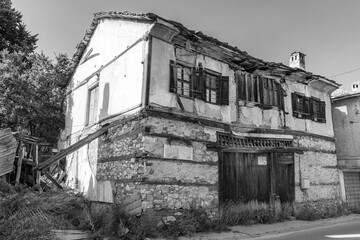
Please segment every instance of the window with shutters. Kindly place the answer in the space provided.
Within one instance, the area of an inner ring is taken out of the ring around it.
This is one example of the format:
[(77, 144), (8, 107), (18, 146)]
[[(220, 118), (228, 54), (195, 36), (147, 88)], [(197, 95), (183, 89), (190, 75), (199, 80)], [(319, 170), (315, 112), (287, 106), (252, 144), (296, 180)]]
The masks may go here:
[(172, 76), (172, 81), (173, 83), (171, 87), (170, 91), (184, 96), (190, 97), (190, 86), (191, 82), (192, 74), (191, 68), (179, 64), (175, 64), (175, 62), (171, 62)]
[(238, 99), (243, 101), (256, 103), (263, 106), (275, 106), (281, 108), (283, 103), (283, 95), (280, 83), (273, 79), (251, 74), (245, 72), (241, 72), (236, 74), (238, 90)]
[(325, 103), (324, 101), (320, 101), (320, 99), (313, 97), (310, 99), (311, 109), (311, 118), (313, 121), (320, 122), (326, 122), (325, 115)]
[(97, 85), (88, 90), (88, 105), (87, 114), (86, 125), (90, 125), (95, 123), (97, 122), (97, 118), (98, 100), (98, 85)]
[(208, 69), (204, 69), (200, 63), (197, 67), (189, 67), (174, 61), (170, 61), (170, 92), (180, 95), (193, 98), (201, 99), (207, 102), (220, 105), (229, 105), (229, 76), (221, 76), (221, 74)]
[(215, 75), (214, 73), (210, 73), (207, 71), (205, 71), (203, 76), (205, 80), (205, 100), (206, 102), (215, 103), (215, 105), (218, 101), (219, 91), (219, 75)]
[(320, 101), (320, 99), (313, 97), (307, 97), (303, 94), (294, 92), (293, 94), (292, 92), (292, 100), (293, 116), (297, 118), (308, 119), (310, 119), (317, 122), (326, 122), (325, 113), (325, 103), (324, 101)]

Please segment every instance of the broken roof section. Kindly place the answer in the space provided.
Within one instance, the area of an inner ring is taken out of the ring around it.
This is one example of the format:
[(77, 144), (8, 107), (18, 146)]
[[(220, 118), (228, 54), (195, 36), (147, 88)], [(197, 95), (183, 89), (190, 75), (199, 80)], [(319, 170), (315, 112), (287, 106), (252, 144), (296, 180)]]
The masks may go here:
[(244, 70), (250, 72), (257, 70), (266, 71), (275, 76), (283, 77), (290, 76), (299, 82), (304, 84), (308, 84), (312, 81), (319, 81), (324, 83), (330, 87), (327, 91), (331, 92), (341, 85), (323, 76), (313, 74), (304, 70), (297, 68), (292, 68), (281, 63), (267, 62), (261, 59), (253, 57), (246, 52), (212, 37), (206, 35), (201, 32), (188, 29), (180, 23), (162, 18), (156, 14), (150, 13), (142, 14), (132, 13), (127, 11), (123, 12), (109, 11), (111, 12), (100, 12), (94, 14), (94, 18), (82, 41), (77, 45), (77, 49), (73, 56), (73, 71), (74, 71), (89, 43), (92, 35), (100, 20), (105, 19), (114, 19), (141, 22), (158, 23), (165, 22), (171, 25), (178, 30), (179, 34), (172, 38), (172, 43), (176, 46), (180, 46), (191, 50), (208, 56), (226, 63), (235, 70)]

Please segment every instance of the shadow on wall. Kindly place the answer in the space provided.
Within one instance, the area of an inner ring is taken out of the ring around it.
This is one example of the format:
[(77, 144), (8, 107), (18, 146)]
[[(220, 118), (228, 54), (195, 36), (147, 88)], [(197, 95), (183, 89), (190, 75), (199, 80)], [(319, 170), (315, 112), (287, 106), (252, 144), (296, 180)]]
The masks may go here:
[(333, 121), (335, 130), (337, 130), (336, 128), (340, 125), (337, 123), (341, 122), (341, 125), (343, 129), (347, 128), (347, 125), (350, 123), (347, 118), (348, 113), (347, 108), (346, 106), (342, 106), (338, 107), (335, 107), (333, 113)]
[(109, 100), (110, 91), (109, 90), (109, 83), (105, 83), (104, 89), (103, 92), (103, 99), (102, 106), (100, 110), (100, 115), (99, 119), (103, 119), (107, 117), (108, 116)]

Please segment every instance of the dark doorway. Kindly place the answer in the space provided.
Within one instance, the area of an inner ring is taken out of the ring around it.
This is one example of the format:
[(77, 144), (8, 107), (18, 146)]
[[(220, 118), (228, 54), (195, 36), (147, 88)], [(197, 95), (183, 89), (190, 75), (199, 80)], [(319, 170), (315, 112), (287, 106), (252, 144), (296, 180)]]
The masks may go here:
[(295, 194), (294, 173), (294, 162), (292, 153), (252, 153), (230, 152), (221, 152), (219, 162), (219, 197), (221, 202), (226, 202), (230, 200), (238, 201), (239, 200), (246, 202), (252, 200), (256, 200), (260, 202), (269, 202), (271, 194), (279, 196), (281, 202), (290, 202), (294, 201)]

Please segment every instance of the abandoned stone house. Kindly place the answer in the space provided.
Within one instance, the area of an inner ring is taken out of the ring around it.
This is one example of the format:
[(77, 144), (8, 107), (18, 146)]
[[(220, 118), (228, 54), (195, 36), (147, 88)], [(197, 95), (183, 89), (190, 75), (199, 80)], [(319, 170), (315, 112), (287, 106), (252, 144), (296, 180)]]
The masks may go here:
[(283, 64), (263, 61), (221, 41), (188, 29), (179, 23), (167, 20), (153, 14), (134, 14), (126, 12), (102, 12), (96, 14), (90, 28), (74, 54), (75, 68), (68, 87), (66, 106), (66, 126), (60, 142), (60, 148), (66, 148), (93, 134), (99, 133), (96, 138), (67, 157), (67, 184), (85, 193), (91, 200), (103, 202), (120, 202), (134, 194), (140, 197), (143, 209), (186, 209), (193, 205), (216, 210), (220, 204), (229, 200), (256, 200), (268, 203), (278, 198), (281, 202), (299, 202), (322, 199), (334, 199), (340, 197), (340, 186), (337, 165), (331, 111), (330, 93), (339, 87), (337, 83), (324, 77), (305, 71), (305, 55), (295, 51), (290, 57), (290, 67)]
[(352, 87), (352, 91), (341, 89), (336, 90), (332, 95), (332, 110), (334, 125), (334, 132), (336, 139), (335, 143), (337, 151), (337, 156), (341, 188), (341, 192), (342, 200), (347, 203), (347, 207), (351, 209), (360, 207), (360, 151), (359, 147), (360, 141), (360, 131), (357, 125), (360, 123), (360, 112), (359, 108), (360, 104), (360, 100), (359, 83), (353, 83)]

